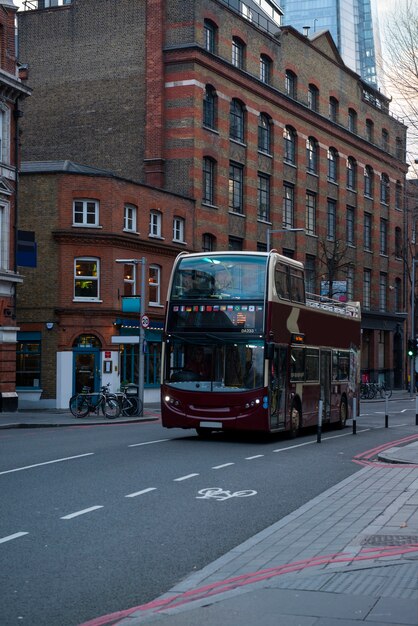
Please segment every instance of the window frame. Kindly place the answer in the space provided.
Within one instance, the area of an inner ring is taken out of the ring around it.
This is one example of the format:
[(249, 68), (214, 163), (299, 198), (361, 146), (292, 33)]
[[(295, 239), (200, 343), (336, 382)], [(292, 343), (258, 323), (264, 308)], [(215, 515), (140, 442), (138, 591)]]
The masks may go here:
[(210, 85), (206, 85), (203, 100), (203, 127), (212, 130), (216, 130), (217, 126), (217, 97), (215, 89)]
[(328, 168), (327, 175), (328, 181), (334, 183), (338, 183), (338, 166), (339, 158), (338, 151), (333, 147), (329, 147), (327, 153), (327, 162)]
[(297, 99), (297, 76), (291, 69), (285, 69), (285, 91), (286, 95), (295, 100)]
[(316, 235), (316, 224), (317, 214), (316, 216), (317, 208), (317, 194), (311, 191), (306, 191), (305, 208), (305, 230), (308, 235)]
[(312, 83), (310, 83), (308, 87), (308, 89), (307, 104), (309, 109), (315, 112), (319, 112), (319, 90), (317, 86)]
[[(244, 166), (234, 161), (230, 161), (229, 166), (228, 193), (228, 207), (230, 212), (242, 215), (244, 214), (243, 203), (243, 192), (244, 170)], [(238, 199), (238, 203), (234, 202)]]
[[(99, 227), (99, 220), (100, 204), (98, 200), (89, 198), (73, 198), (73, 210), (72, 215), (73, 221), (72, 226), (76, 227), (95, 228)], [(81, 214), (81, 220), (77, 221), (76, 216)], [(89, 216), (93, 215), (93, 221), (89, 221)], [(77, 208), (77, 204), (81, 204), (81, 210)], [(89, 209), (89, 205), (92, 205), (93, 211)]]
[[(153, 306), (161, 306), (161, 266), (154, 264), (150, 264), (148, 268), (148, 305)], [(151, 289), (156, 290), (157, 299), (153, 300), (151, 297)]]
[(243, 104), (237, 99), (233, 98), (230, 103), (229, 124), (229, 138), (234, 141), (244, 144), (245, 132), (245, 109)]
[(297, 135), (296, 131), (292, 126), (286, 125), (283, 130), (284, 150), (284, 161), (289, 164), (296, 165), (297, 143)]
[(272, 76), (272, 59), (264, 54), (260, 54), (260, 80), (265, 84), (270, 85)]
[(295, 185), (284, 181), (283, 186), (283, 214), (282, 218), (283, 224), (283, 228), (294, 228), (295, 190)]
[(217, 26), (212, 20), (206, 19), (204, 21), (204, 47), (206, 51), (215, 54), (216, 50), (216, 44)]
[(266, 154), (271, 155), (271, 126), (270, 119), (268, 115), (264, 113), (260, 113), (258, 120), (258, 151)]
[(207, 204), (211, 206), (215, 206), (215, 183), (216, 161), (212, 157), (206, 156), (203, 157), (202, 172), (202, 203)]
[(178, 216), (174, 216), (173, 221), (173, 242), (185, 244), (185, 218)]
[(271, 179), (270, 175), (258, 172), (257, 179), (257, 219), (261, 221), (270, 222), (270, 216), (271, 184)]
[[(125, 203), (124, 208), (124, 226), (123, 230), (126, 232), (132, 232), (137, 233), (137, 212), (138, 214), (137, 207), (134, 205), (129, 203)], [(128, 214), (131, 212), (131, 215)]]
[(231, 62), (233, 66), (239, 69), (244, 69), (245, 44), (239, 37), (232, 37), (231, 54)]
[(311, 174), (318, 175), (319, 150), (319, 146), (318, 142), (315, 138), (310, 136), (306, 141), (306, 167), (307, 171)]
[(150, 209), (149, 233), (149, 237), (155, 238), (162, 239), (162, 214), (160, 210)]
[[(100, 258), (89, 256), (74, 257), (73, 282), (73, 301), (92, 302), (100, 301)], [(90, 296), (77, 295), (77, 289), (76, 282), (83, 281), (90, 281), (96, 285), (96, 295)], [(96, 275), (92, 274), (77, 274), (77, 262), (92, 263), (96, 263)]]

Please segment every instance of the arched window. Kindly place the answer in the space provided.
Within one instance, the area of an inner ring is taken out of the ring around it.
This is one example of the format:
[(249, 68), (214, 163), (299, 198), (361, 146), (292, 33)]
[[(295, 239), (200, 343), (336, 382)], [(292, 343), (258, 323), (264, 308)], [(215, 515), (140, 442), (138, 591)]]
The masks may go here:
[(271, 154), (271, 121), (269, 117), (265, 114), (261, 113), (258, 120), (258, 150), (267, 154)]
[(348, 114), (348, 130), (353, 133), (357, 133), (357, 113), (354, 109), (350, 108), (349, 107)]
[(388, 129), (383, 128), (382, 131), (382, 149), (388, 151), (389, 147), (389, 134), (387, 130)]
[(400, 227), (395, 227), (395, 257), (399, 259), (400, 258), (402, 257), (402, 231)]
[(244, 141), (244, 123), (245, 119), (244, 106), (236, 99), (232, 99), (230, 107), (230, 138), (243, 143)]
[(372, 167), (368, 165), (366, 165), (364, 171), (364, 195), (371, 198), (373, 197), (373, 183), (374, 173)]
[(306, 152), (307, 170), (308, 172), (316, 174), (318, 170), (318, 143), (316, 139), (312, 137), (308, 137), (306, 144)]
[(290, 126), (286, 126), (283, 133), (284, 141), (284, 160), (289, 163), (296, 164), (296, 150), (297, 136), (296, 132), (294, 128)]
[(348, 157), (347, 162), (347, 188), (351, 190), (356, 190), (357, 182), (357, 167), (356, 160), (352, 157)]
[(331, 96), (329, 99), (329, 119), (333, 122), (337, 123), (338, 121), (339, 103), (337, 99), (335, 97)]
[(260, 80), (267, 84), (271, 84), (272, 70), (272, 62), (271, 58), (266, 55), (262, 54), (260, 56)]
[(217, 27), (215, 23), (208, 19), (204, 19), (204, 46), (207, 51), (211, 53), (215, 53), (217, 45)]
[(215, 129), (217, 124), (217, 98), (215, 89), (211, 85), (206, 85), (203, 103), (203, 125), (208, 128)]
[(336, 149), (331, 146), (328, 150), (327, 159), (328, 157), (328, 180), (333, 182), (337, 182), (338, 178), (338, 153)]
[(389, 178), (387, 174), (383, 173), (381, 176), (380, 187), (380, 199), (381, 203), (385, 204), (389, 204), (390, 195), (390, 191)]
[(370, 119), (366, 119), (366, 138), (368, 142), (372, 143), (374, 139), (374, 124), (372, 120)]
[(308, 91), (308, 106), (311, 110), (316, 111), (320, 110), (319, 109), (319, 91), (317, 87), (313, 84), (309, 84)]
[(395, 192), (395, 208), (399, 210), (403, 209), (402, 208), (402, 185), (399, 179), (396, 183)]
[(244, 69), (245, 57), (245, 45), (243, 41), (237, 37), (233, 37), (232, 42), (232, 63), (236, 68)]
[(285, 75), (285, 92), (290, 98), (296, 99), (297, 95), (297, 77), (294, 72), (290, 70), (286, 70)]

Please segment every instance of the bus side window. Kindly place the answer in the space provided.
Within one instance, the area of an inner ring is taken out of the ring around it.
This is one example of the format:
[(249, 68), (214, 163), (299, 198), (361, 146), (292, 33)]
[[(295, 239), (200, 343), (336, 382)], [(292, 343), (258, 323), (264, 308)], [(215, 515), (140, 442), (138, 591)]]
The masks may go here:
[(296, 382), (302, 382), (305, 378), (305, 373), (304, 356), (305, 350), (302, 348), (291, 348), (290, 361), (291, 370), (290, 375), (291, 381)]
[(289, 300), (290, 298), (288, 283), (287, 269), (285, 265), (281, 264), (277, 264), (275, 270), (275, 285), (278, 296), (281, 298)]
[(291, 297), (292, 301), (301, 302), (301, 303), (305, 302), (304, 283), (304, 276), (302, 271), (295, 269), (291, 268), (290, 273), (291, 293)]

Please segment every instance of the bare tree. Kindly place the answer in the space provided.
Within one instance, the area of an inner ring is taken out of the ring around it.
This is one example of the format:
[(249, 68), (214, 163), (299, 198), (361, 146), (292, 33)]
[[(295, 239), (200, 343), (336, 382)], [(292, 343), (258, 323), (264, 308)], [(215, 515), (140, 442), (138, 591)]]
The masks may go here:
[(418, 3), (414, 0), (397, 1), (384, 26), (385, 38), (386, 43), (385, 47), (386, 51), (384, 69), (384, 74), (394, 98), (395, 104), (409, 129), (411, 143), (417, 145), (418, 139)]
[(341, 275), (353, 262), (347, 257), (348, 247), (347, 243), (337, 239), (331, 241), (327, 239), (320, 239), (318, 243), (319, 245), (319, 253), (318, 258), (325, 271), (321, 273), (326, 275), (326, 280), (328, 284), (328, 290), (327, 297), (332, 298), (335, 296), (334, 283), (337, 279), (341, 279)]

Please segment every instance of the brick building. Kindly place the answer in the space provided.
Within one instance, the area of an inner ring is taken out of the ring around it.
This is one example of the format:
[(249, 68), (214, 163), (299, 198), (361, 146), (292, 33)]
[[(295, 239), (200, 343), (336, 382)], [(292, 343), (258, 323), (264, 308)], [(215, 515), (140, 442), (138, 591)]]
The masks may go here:
[[(38, 267), (24, 269), (24, 283), (19, 286), (17, 300), (19, 315), (17, 387), (22, 407), (42, 397), (43, 406), (67, 407), (69, 397), (85, 385), (98, 389), (99, 385), (109, 382), (114, 390), (119, 386), (119, 381), (137, 382), (136, 344), (129, 343), (131, 337), (138, 334), (139, 310), (137, 298), (140, 269), (131, 261), (146, 256), (147, 312), (152, 323), (145, 332), (146, 346), (146, 379), (148, 400), (158, 387), (160, 348), (167, 283), (173, 260), (181, 250), (190, 249), (188, 243), (192, 237), (192, 220), (187, 220), (188, 214), (193, 213), (193, 201), (143, 185), (124, 180), (109, 172), (72, 163), (59, 162), (23, 163), (19, 194), (22, 210), (20, 225), (34, 234), (38, 249)], [(111, 338), (116, 335), (124, 336), (121, 354)], [(116, 259), (126, 259), (125, 263), (117, 263)]]
[(17, 228), (17, 206), (16, 197), (18, 178), (19, 148), (17, 139), (19, 130), (18, 125), (21, 113), (21, 101), (30, 94), (30, 90), (19, 78), (15, 47), (15, 17), (17, 9), (11, 0), (0, 0), (0, 34), (1, 38), (0, 55), (0, 411), (17, 410), (17, 397), (15, 387), (16, 365), (16, 334), (15, 287), (23, 280), (17, 271), (16, 258)]
[(21, 61), (29, 64), (29, 81), (35, 93), (25, 106), (23, 152), (25, 161), (70, 160), (113, 171), (119, 176), (195, 200), (190, 244), (193, 249), (265, 249), (268, 243), (306, 264), (309, 291), (330, 290), (337, 282), (349, 297), (363, 302), (363, 373), (373, 379), (384, 376), (392, 385), (401, 386), (405, 378), (405, 325), (406, 289), (404, 202), (406, 128), (389, 113), (390, 100), (345, 66), (330, 35), (326, 31), (307, 38), (290, 27), (280, 26), (280, 10), (274, 1), (239, 3), (235, 0), (74, 0), (62, 6), (29, 10), (19, 15)]

